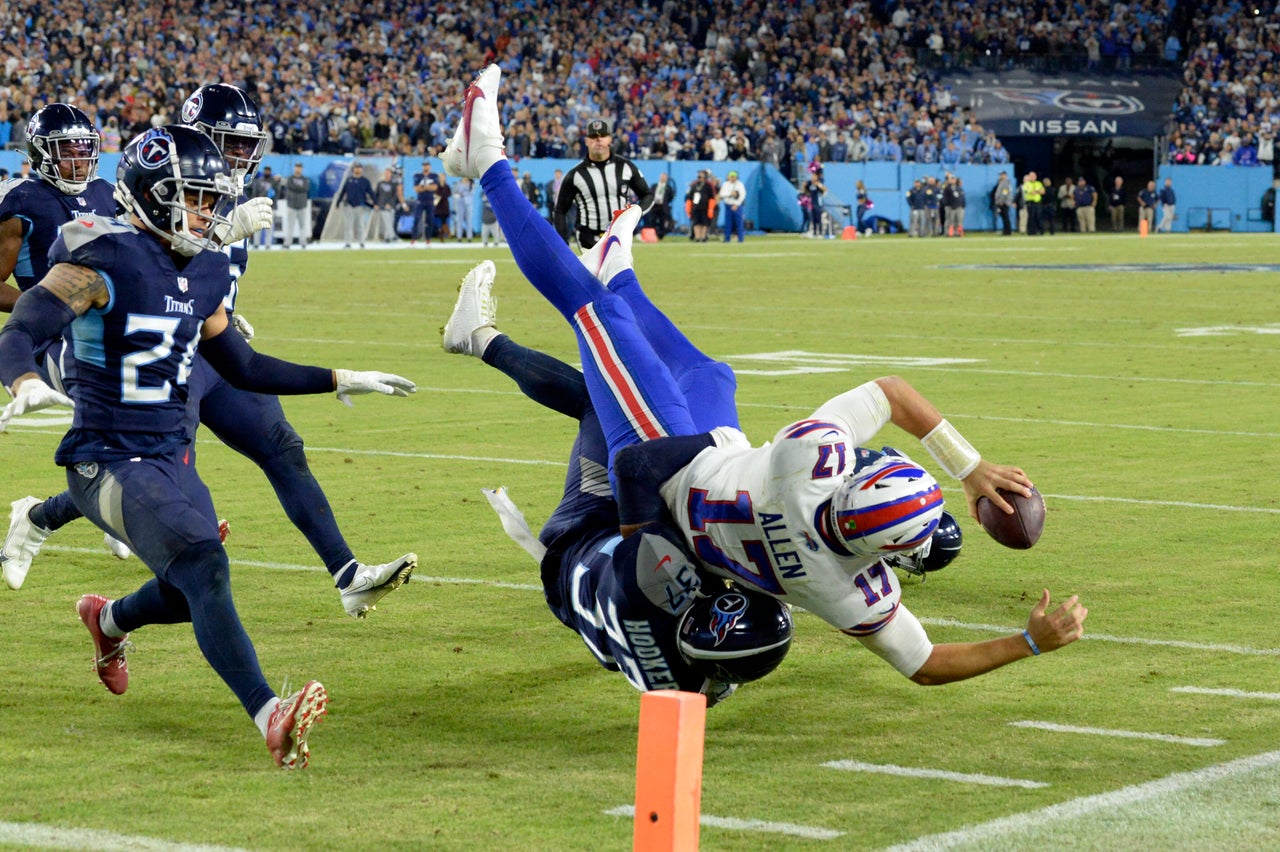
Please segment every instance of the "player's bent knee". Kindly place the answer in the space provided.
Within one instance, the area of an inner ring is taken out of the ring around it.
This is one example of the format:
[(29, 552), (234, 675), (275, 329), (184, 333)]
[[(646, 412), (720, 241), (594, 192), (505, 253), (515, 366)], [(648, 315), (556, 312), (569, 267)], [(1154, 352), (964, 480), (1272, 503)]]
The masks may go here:
[(188, 600), (222, 594), (230, 595), (229, 561), (226, 552), (217, 538), (209, 541), (201, 541), (189, 547), (174, 558), (164, 580), (181, 590)]

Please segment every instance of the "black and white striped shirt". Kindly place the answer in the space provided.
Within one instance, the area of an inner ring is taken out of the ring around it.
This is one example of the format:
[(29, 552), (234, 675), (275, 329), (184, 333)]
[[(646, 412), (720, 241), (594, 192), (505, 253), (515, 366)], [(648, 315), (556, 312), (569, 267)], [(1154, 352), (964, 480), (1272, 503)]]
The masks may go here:
[(571, 207), (576, 207), (579, 242), (586, 248), (590, 247), (609, 225), (615, 212), (627, 206), (633, 193), (646, 211), (653, 201), (653, 192), (637, 167), (628, 159), (613, 155), (602, 163), (584, 159), (564, 176), (554, 210), (554, 219), (557, 230), (568, 239), (566, 217)]

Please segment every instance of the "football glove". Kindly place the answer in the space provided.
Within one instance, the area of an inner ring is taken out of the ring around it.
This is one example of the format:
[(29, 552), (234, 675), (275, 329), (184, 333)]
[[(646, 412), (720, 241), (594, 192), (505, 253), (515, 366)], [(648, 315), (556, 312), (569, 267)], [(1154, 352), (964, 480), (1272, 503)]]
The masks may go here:
[(338, 400), (348, 406), (353, 406), (352, 396), (376, 392), (384, 394), (403, 397), (416, 391), (415, 383), (398, 375), (373, 371), (355, 371), (339, 369), (335, 371), (337, 385), (336, 392)]
[(233, 312), (230, 319), (233, 329), (239, 333), (245, 341), (249, 341), (253, 340), (255, 333), (253, 326), (238, 312)]
[(4, 431), (12, 418), (57, 405), (74, 408), (74, 402), (64, 394), (55, 390), (39, 378), (29, 378), (20, 384), (12, 401), (8, 403), (0, 414), (0, 432)]
[(231, 211), (228, 224), (222, 224), (215, 227), (215, 234), (223, 246), (239, 242), (272, 225), (274, 213), (274, 201), (268, 197), (257, 197), (248, 200)]

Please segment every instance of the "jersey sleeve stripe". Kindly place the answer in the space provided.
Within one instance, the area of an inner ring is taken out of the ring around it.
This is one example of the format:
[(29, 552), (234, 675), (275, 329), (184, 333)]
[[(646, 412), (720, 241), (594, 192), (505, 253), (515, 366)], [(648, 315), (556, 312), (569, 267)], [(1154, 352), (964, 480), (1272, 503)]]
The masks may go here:
[(866, 636), (871, 635), (879, 631), (892, 621), (897, 614), (900, 604), (895, 602), (891, 611), (882, 618), (874, 621), (864, 622), (853, 627), (842, 629), (841, 632), (853, 637)]
[(801, 421), (793, 425), (783, 437), (789, 439), (803, 437), (818, 431), (843, 431), (842, 427), (830, 422), (822, 421), (807, 420)]

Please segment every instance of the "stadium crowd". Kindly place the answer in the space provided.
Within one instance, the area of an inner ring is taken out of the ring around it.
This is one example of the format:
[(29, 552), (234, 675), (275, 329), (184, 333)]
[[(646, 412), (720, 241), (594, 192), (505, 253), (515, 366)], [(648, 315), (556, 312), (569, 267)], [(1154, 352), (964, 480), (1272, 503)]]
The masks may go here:
[(1176, 109), (1170, 156), (1178, 161), (1249, 163), (1263, 159), (1280, 116), (1275, 72), (1280, 6), (1268, 14), (1237, 2), (1212, 5), (1157, 0), (1111, 3), (1095, 0), (948, 0), (925, 9), (914, 3), (732, 0), (561, 3), (545, 0), (464, 4), (299, 0), (278, 8), (250, 9), (220, 0), (146, 0), (109, 7), (87, 0), (13, 0), (1, 12), (0, 144), (22, 143), (25, 121), (45, 100), (78, 103), (99, 121), (108, 152), (145, 127), (166, 122), (188, 92), (211, 79), (238, 83), (254, 93), (269, 119), (276, 153), (345, 153), (375, 147), (412, 155), (438, 154), (457, 118), (457, 69), (499, 63), (509, 86), (504, 119), (510, 156), (575, 157), (584, 122), (602, 115), (614, 121), (616, 143), (636, 158), (764, 160), (792, 175), (795, 163), (873, 160), (954, 163), (1008, 161), (1003, 146), (956, 103), (937, 75), (950, 66), (1125, 73), (1134, 68), (1183, 67), (1185, 87)]

